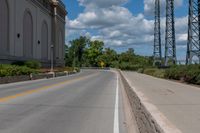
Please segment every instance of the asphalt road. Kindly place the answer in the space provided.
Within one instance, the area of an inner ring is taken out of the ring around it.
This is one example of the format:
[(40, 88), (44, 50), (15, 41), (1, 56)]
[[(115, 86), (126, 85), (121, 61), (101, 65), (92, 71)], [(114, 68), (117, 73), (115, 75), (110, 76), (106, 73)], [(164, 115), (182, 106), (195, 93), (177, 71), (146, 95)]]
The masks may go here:
[(124, 122), (124, 118), (121, 94), (120, 91), (120, 87), (116, 73), (109, 71), (85, 70), (78, 74), (68, 77), (64, 77), (53, 79), (48, 79), (10, 84), (4, 85), (0, 85), (0, 133), (126, 133)]
[(129, 81), (131, 84), (137, 91), (142, 92), (148, 101), (156, 106), (163, 115), (174, 125), (184, 133), (199, 133), (200, 131), (200, 88), (198, 87), (193, 86), (166, 80), (152, 77), (147, 75), (137, 73), (133, 72), (123, 72), (125, 76)]

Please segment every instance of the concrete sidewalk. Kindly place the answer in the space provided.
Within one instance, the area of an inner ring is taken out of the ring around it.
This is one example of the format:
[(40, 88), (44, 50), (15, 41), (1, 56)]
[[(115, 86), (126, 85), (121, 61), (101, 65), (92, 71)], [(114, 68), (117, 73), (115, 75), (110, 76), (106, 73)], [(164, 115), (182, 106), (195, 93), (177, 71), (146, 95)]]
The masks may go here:
[(146, 100), (156, 106), (156, 107), (160, 112), (162, 114), (168, 119), (170, 123), (179, 129), (184, 133), (199, 133), (200, 131), (200, 88), (188, 85), (162, 79), (155, 78), (150, 76), (137, 73), (133, 72), (123, 72), (123, 74), (126, 78), (131, 86), (143, 94)]

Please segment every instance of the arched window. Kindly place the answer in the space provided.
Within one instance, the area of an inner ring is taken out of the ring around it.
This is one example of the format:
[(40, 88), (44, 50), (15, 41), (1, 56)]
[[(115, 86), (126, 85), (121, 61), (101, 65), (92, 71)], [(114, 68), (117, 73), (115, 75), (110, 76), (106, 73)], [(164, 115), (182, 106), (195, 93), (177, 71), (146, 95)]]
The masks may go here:
[(46, 22), (44, 21), (42, 25), (41, 34), (41, 43), (42, 55), (42, 59), (47, 60), (48, 58), (48, 26)]
[(0, 55), (4, 55), (8, 54), (9, 48), (9, 10), (8, 5), (6, 0), (0, 0)]
[(27, 10), (26, 10), (24, 14), (23, 23), (23, 49), (24, 57), (28, 58), (32, 58), (33, 56), (33, 22), (31, 13)]

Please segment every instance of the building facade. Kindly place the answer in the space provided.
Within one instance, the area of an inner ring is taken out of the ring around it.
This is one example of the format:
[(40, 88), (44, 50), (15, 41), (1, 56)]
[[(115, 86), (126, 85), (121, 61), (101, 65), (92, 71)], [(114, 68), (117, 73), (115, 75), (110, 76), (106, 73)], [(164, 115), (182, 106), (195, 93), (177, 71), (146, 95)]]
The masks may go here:
[(58, 66), (63, 66), (64, 64), (65, 26), (65, 18), (67, 14), (64, 4), (59, 0), (0, 0), (0, 63), (9, 63), (18, 61), (37, 60), (41, 62), (45, 66), (49, 66), (52, 58), (54, 60), (54, 64)]

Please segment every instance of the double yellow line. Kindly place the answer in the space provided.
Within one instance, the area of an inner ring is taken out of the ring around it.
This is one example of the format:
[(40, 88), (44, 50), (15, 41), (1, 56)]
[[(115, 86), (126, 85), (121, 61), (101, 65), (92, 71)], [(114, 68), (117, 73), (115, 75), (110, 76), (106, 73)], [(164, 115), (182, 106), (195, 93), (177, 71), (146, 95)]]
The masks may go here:
[(68, 83), (74, 82), (78, 80), (81, 80), (87, 78), (92, 77), (99, 74), (100, 73), (96, 73), (94, 74), (89, 75), (81, 77), (80, 77), (70, 80), (65, 81), (51, 85), (38, 88), (32, 90), (28, 90), (20, 93), (8, 96), (0, 98), (0, 102), (6, 102), (10, 100), (15, 99), (19, 97), (25, 96), (31, 94), (39, 92), (44, 90), (51, 89), (54, 87), (61, 86), (59, 85), (64, 85)]

